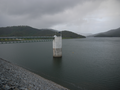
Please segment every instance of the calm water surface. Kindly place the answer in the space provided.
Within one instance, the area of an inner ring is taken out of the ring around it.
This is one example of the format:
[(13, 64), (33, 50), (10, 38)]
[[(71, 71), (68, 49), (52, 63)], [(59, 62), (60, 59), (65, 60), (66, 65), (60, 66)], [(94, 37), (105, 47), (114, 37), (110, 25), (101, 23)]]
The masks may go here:
[(0, 44), (0, 58), (2, 58), (14, 63), (42, 76), (57, 83), (66, 87), (72, 90), (120, 90), (120, 38), (87, 38), (83, 39), (69, 39), (63, 40), (63, 50), (62, 48), (63, 53), (63, 57), (61, 58), (53, 58), (52, 55), (52, 42), (42, 42), (26, 43), (6, 44)]

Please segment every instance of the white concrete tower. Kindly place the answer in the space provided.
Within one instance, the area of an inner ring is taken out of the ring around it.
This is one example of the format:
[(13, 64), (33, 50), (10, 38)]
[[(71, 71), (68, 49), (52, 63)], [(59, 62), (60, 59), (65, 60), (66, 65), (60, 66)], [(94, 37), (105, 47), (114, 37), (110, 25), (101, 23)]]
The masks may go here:
[(53, 57), (62, 57), (62, 36), (58, 36), (54, 35), (53, 46)]

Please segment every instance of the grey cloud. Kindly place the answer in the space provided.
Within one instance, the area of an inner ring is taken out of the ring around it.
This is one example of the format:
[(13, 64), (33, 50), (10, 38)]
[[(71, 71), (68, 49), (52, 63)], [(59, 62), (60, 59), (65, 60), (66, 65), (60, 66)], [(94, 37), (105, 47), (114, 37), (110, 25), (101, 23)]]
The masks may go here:
[[(34, 24), (31, 22), (34, 22), (36, 20), (36, 22), (39, 22), (39, 24), (41, 23), (40, 27), (41, 26), (45, 26), (45, 25), (42, 24), (46, 24), (46, 26), (46, 27), (50, 26), (55, 23), (54, 19), (53, 21), (46, 20), (41, 18), (45, 15), (51, 15), (62, 12), (67, 9), (70, 8), (74, 7), (75, 6), (79, 3), (81, 3), (85, 0), (0, 0), (0, 15), (1, 13), (0, 20), (0, 26), (11, 25), (11, 24), (15, 25), (24, 24)], [(39, 18), (39, 21), (37, 21), (38, 20)], [(50, 25), (47, 25), (48, 24)]]
[(0, 3), (0, 9), (2, 12), (3, 13), (9, 14), (12, 15), (19, 15), (28, 14), (32, 16), (40, 16), (46, 14), (52, 14), (63, 11), (64, 9), (73, 7), (78, 3), (83, 1), (81, 0), (1, 0)]
[[(120, 21), (120, 12), (118, 8), (120, 8), (120, 1), (118, 0), (0, 0), (0, 27), (5, 26), (23, 25), (27, 25), (38, 28), (47, 28), (64, 29), (64, 28), (67, 29), (67, 28), (75, 31), (75, 32), (79, 32), (79, 30), (84, 31), (82, 32), (87, 32), (89, 28), (89, 32), (95, 31), (94, 32), (98, 32), (97, 30), (103, 29), (101, 30), (108, 29), (110, 28), (119, 26), (118, 22)], [(107, 18), (105, 17), (109, 18), (110, 23), (106, 20), (107, 21), (102, 21)], [(107, 25), (106, 28), (102, 27), (101, 27), (103, 25)], [(100, 26), (100, 27), (99, 29), (97, 26)], [(115, 17), (115, 19), (113, 18), (110, 17)], [(114, 23), (112, 22), (113, 20), (114, 22)]]

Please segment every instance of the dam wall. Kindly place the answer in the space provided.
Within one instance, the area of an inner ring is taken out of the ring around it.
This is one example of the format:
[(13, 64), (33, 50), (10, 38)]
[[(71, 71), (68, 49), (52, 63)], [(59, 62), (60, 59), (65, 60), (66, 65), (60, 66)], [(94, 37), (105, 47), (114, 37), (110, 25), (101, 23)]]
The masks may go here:
[(68, 89), (51, 81), (44, 78), (40, 76), (25, 69), (9, 62), (1, 58), (0, 59), (0, 90), (68, 90)]

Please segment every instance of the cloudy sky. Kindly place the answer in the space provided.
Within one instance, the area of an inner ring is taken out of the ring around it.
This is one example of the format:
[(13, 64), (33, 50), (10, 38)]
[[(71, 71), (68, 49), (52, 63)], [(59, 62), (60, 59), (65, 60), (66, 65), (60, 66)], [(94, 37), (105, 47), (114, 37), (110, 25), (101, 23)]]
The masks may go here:
[(119, 28), (120, 26), (120, 0), (0, 0), (0, 27), (13, 26), (23, 25), (27, 25), (32, 27), (40, 29), (43, 28), (50, 28), (55, 29), (60, 31), (63, 30), (67, 30), (72, 31), (78, 33), (87, 34), (91, 33), (93, 34), (95, 33), (107, 31), (111, 29)]

